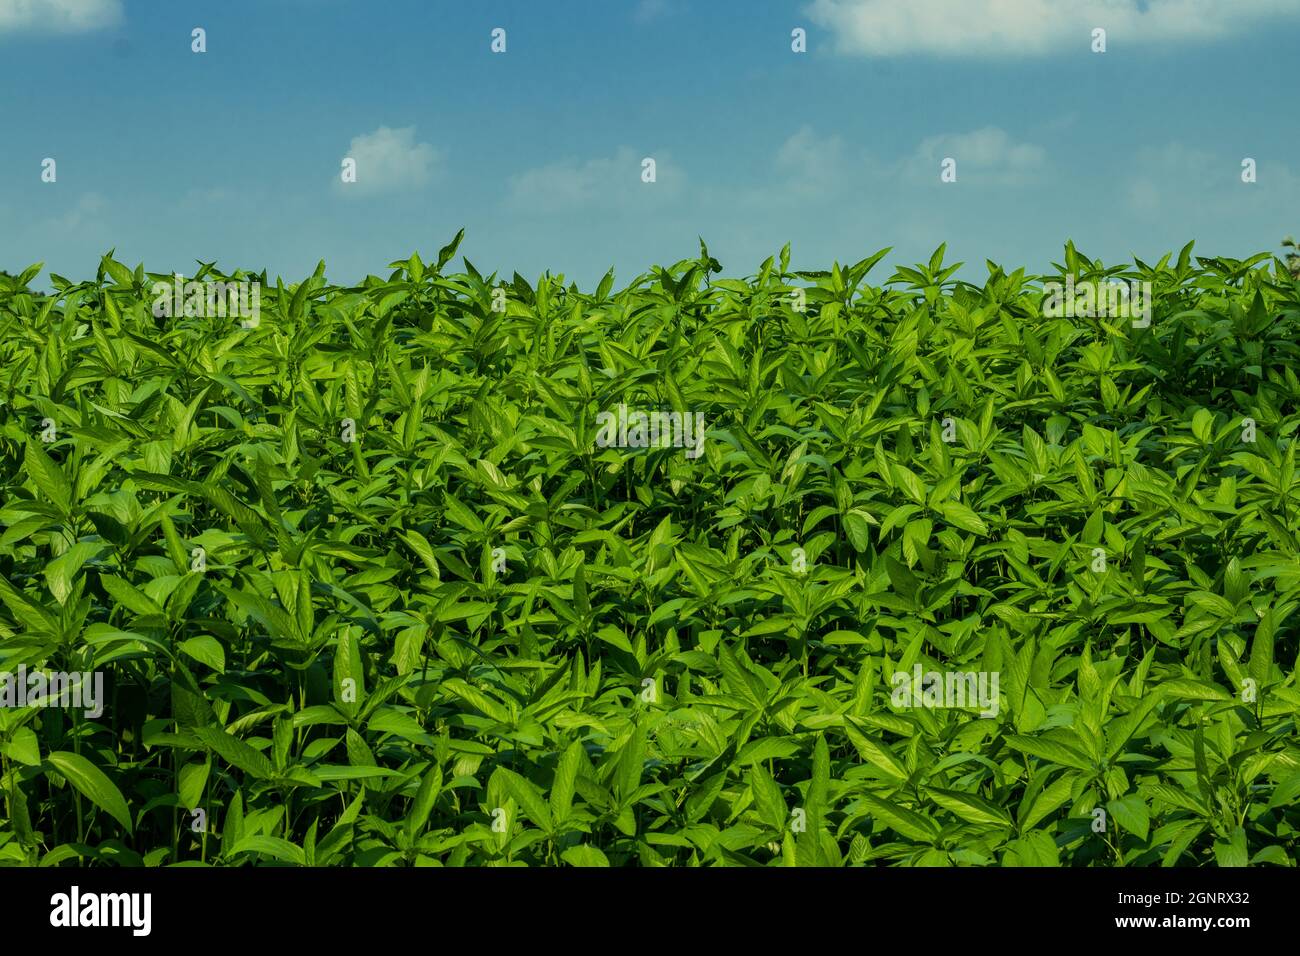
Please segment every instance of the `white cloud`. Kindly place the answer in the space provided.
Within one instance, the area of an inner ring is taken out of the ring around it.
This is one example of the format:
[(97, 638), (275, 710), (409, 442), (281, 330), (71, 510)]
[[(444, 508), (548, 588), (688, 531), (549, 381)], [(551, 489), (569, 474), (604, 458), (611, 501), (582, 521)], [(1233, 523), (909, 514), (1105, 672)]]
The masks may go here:
[(85, 32), (114, 25), (122, 19), (122, 0), (0, 0), (0, 34), (25, 31), (66, 33)]
[[(551, 212), (598, 206), (612, 207), (626, 205), (640, 199), (659, 199), (677, 195), (684, 177), (667, 153), (660, 151), (639, 154), (628, 147), (622, 147), (612, 157), (599, 157), (581, 162), (567, 160), (528, 170), (510, 178), (508, 200), (514, 207), (539, 212)], [(642, 163), (645, 158), (655, 159), (656, 182), (642, 182)]]
[(1016, 142), (1002, 129), (991, 126), (968, 132), (937, 135), (923, 140), (916, 149), (915, 160), (924, 171), (927, 177), (932, 176), (937, 182), (942, 159), (951, 158), (956, 160), (959, 182), (963, 170), (973, 168), (979, 172), (981, 180), (1009, 184), (1026, 182), (1046, 164), (1046, 151), (1040, 146), (1030, 143)]
[(837, 215), (851, 208), (859, 211), (864, 200), (878, 211), (885, 204), (914, 202), (915, 196), (906, 189), (940, 184), (941, 160), (951, 157), (957, 160), (959, 181), (993, 186), (1030, 185), (1038, 181), (1048, 168), (1047, 150), (1034, 143), (1016, 140), (1003, 129), (991, 126), (969, 131), (929, 136), (907, 151), (888, 155), (851, 145), (835, 133), (822, 134), (810, 126), (803, 126), (780, 143), (771, 159), (771, 175), (758, 182), (722, 190), (732, 205), (749, 209), (789, 210), (817, 204), (820, 216), (834, 210)]
[(843, 141), (836, 134), (820, 138), (810, 127), (805, 126), (785, 140), (776, 153), (775, 164), (777, 171), (787, 178), (785, 188), (804, 197), (824, 195), (834, 191), (846, 175), (846, 164)]
[(1125, 197), (1131, 211), (1147, 216), (1196, 208), (1222, 220), (1238, 214), (1244, 208), (1271, 210), (1291, 208), (1300, 194), (1300, 178), (1284, 163), (1274, 158), (1258, 157), (1256, 183), (1244, 183), (1241, 178), (1243, 158), (1171, 141), (1161, 146), (1144, 147), (1137, 152), (1132, 163), (1133, 172), (1125, 185)]
[(1300, 15), (1300, 0), (1050, 0), (814, 0), (805, 9), (814, 22), (834, 32), (839, 52), (876, 56), (920, 54), (943, 56), (1038, 56), (1067, 51), (1089, 52), (1093, 27), (1106, 28), (1109, 46), (1208, 40), (1237, 34), (1271, 18)]
[(1190, 187), (1202, 203), (1206, 197), (1206, 187), (1214, 178), (1214, 158), (1206, 151), (1180, 143), (1169, 143), (1158, 147), (1145, 147), (1138, 151), (1133, 164), (1135, 173), (1127, 183), (1126, 196), (1130, 209), (1143, 214), (1153, 213)]
[(352, 158), (356, 164), (356, 182), (343, 183), (340, 173), (335, 173), (335, 184), (347, 196), (365, 196), (422, 187), (432, 180), (442, 159), (442, 153), (430, 144), (415, 142), (415, 127), (393, 129), (382, 125), (376, 131), (353, 138), (345, 158)]

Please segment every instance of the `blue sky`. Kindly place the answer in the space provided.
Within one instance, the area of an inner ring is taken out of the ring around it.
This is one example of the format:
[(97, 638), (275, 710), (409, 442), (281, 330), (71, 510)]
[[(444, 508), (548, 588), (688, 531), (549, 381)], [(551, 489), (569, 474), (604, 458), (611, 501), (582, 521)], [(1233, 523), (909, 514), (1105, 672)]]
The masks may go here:
[[(1155, 259), (1195, 238), (1198, 253), (1246, 257), (1300, 231), (1300, 134), (1296, 121), (1299, 0), (427, 0), (0, 0), (0, 267), (14, 272), (35, 261), (71, 278), (87, 277), (110, 246), (127, 264), (191, 273), (198, 258), (301, 279), (323, 258), (333, 281), (352, 282), (416, 251), (428, 258), (464, 225), (463, 253), (483, 272), (562, 273), (587, 286), (614, 265), (621, 285), (651, 265), (695, 255), (702, 235), (728, 274), (747, 275), (789, 241), (799, 268), (820, 268), (894, 246), (889, 262), (922, 261), (942, 242), (978, 276), (986, 259), (1039, 272), (1051, 267), (1067, 238), (1093, 257)], [(357, 183), (340, 182), (343, 158), (357, 159)], [(940, 182), (940, 162), (957, 160), (957, 182)], [(207, 53), (191, 52), (193, 28), (206, 29)], [(506, 53), (491, 52), (491, 30), (506, 29)], [(794, 28), (807, 30), (807, 53), (790, 49)], [(57, 182), (41, 182), (42, 159), (57, 162)], [(1092, 52), (1094, 27), (1106, 28), (1106, 53)], [(1257, 162), (1257, 182), (1240, 181), (1246, 157)], [(645, 157), (656, 159), (656, 182), (641, 182)]]

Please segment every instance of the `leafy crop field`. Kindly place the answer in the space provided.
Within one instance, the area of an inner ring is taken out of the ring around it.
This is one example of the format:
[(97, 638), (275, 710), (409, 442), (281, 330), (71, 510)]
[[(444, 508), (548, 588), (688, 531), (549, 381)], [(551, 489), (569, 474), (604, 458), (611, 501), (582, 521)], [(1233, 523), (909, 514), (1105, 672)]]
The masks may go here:
[[(1295, 866), (1300, 813), (1296, 615), (1300, 594), (1299, 411), (1300, 283), (1267, 253), (1242, 261), (1179, 255), (1107, 268), (1068, 246), (1054, 276), (1010, 274), (990, 263), (982, 285), (957, 280), (943, 252), (874, 286), (866, 278), (885, 253), (825, 272), (792, 272), (788, 248), (747, 279), (726, 279), (710, 253), (585, 293), (556, 275), (531, 282), (450, 269), (460, 236), (429, 264), (415, 256), (353, 288), (328, 284), (324, 269), (295, 286), (208, 266), (185, 283), (258, 283), (255, 321), (242, 321), (107, 256), (93, 282), (51, 277), (54, 295), (29, 290), (40, 268), (0, 279), (0, 668), (3, 672), (1, 860), (10, 865), (830, 865)], [(1048, 282), (1107, 283), (1150, 284), (1145, 318), (1052, 306)], [(83, 707), (58, 700), (29, 681), (39, 673), (70, 675)]]

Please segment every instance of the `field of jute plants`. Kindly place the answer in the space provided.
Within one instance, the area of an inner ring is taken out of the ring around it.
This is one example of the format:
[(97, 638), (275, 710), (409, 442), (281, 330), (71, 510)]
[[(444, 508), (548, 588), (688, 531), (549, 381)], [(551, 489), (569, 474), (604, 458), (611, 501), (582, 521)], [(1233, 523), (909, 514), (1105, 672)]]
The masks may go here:
[(747, 278), (727, 278), (708, 251), (615, 288), (612, 275), (588, 292), (553, 274), (534, 281), (450, 269), (460, 236), (428, 263), (415, 256), (351, 288), (328, 283), (324, 266), (296, 285), (209, 265), (181, 279), (105, 259), (93, 280), (36, 282), (41, 267), (0, 277), (0, 861), (10, 865), (838, 865), (1295, 866), (1300, 814), (1296, 607), (1300, 604), (1300, 283), (1269, 253), (1240, 261), (1181, 254), (1107, 267), (1070, 247), (1047, 277), (989, 266), (981, 283), (961, 282), (943, 256), (866, 281), (885, 253), (825, 271), (792, 271), (788, 247)]

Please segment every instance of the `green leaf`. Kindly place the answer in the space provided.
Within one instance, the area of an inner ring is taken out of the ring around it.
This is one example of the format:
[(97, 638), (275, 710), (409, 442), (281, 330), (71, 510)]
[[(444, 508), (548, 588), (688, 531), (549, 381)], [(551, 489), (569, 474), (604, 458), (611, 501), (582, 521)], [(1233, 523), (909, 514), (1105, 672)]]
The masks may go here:
[(1109, 815), (1124, 829), (1144, 842), (1149, 838), (1150, 815), (1144, 800), (1137, 794), (1130, 794), (1122, 798), (1109, 801), (1106, 805)]
[(1078, 778), (1074, 775), (1066, 773), (1059, 776), (1044, 788), (1037, 796), (1029, 807), (1020, 821), (1019, 829), (1023, 832), (1030, 830), (1049, 815), (1070, 800), (1073, 783)]
[(402, 533), (402, 538), (420, 559), (429, 573), (436, 581), (440, 575), (439, 567), (434, 550), (426, 538), (416, 530), (412, 529)]
[(37, 443), (30, 441), (26, 445), (24, 457), (24, 469), (39, 491), (52, 502), (62, 515), (68, 516), (72, 494), (72, 488), (62, 469)]
[(100, 572), (99, 581), (115, 602), (139, 615), (146, 616), (154, 615), (165, 616), (164, 609), (128, 582), (120, 577)]
[(893, 829), (901, 835), (913, 840), (930, 843), (937, 837), (938, 826), (931, 819), (899, 806), (893, 805), (869, 794), (864, 794), (860, 799), (864, 805), (876, 819)]
[(1082, 752), (1066, 744), (1043, 737), (1030, 737), (1019, 735), (1013, 735), (1006, 738), (1007, 745), (1015, 749), (1058, 765), (1091, 772), (1095, 770), (1095, 766), (1091, 759)]
[(505, 767), (499, 767), (494, 773), (501, 781), (510, 797), (517, 803), (524, 814), (539, 828), (549, 833), (554, 829), (549, 808), (540, 789), (530, 781)]
[(858, 728), (850, 718), (844, 723), (844, 730), (858, 752), (860, 757), (900, 783), (908, 780), (910, 775), (902, 761), (882, 741), (870, 736)]
[(988, 536), (988, 528), (985, 522), (972, 510), (966, 505), (953, 501), (946, 501), (939, 504), (938, 509), (948, 523), (963, 530), (975, 533), (984, 536)]
[(1009, 815), (1003, 809), (976, 795), (959, 791), (927, 787), (925, 791), (935, 803), (967, 822), (983, 825), (991, 825), (1010, 829), (1015, 826)]
[(1258, 690), (1264, 688), (1269, 682), (1273, 662), (1275, 625), (1273, 608), (1270, 607), (1257, 624), (1251, 650), (1249, 665), (1250, 677), (1255, 680)]
[(511, 723), (512, 719), (510, 713), (504, 705), (491, 698), (488, 694), (460, 679), (456, 678), (443, 681), (442, 689), (458, 698), (483, 714), (501, 723)]
[(435, 764), (425, 774), (404, 823), (408, 838), (413, 839), (424, 830), (441, 789), (443, 780), (441, 769)]
[(1158, 691), (1164, 694), (1190, 700), (1211, 701), (1225, 701), (1234, 699), (1225, 689), (1208, 682), (1185, 678), (1180, 678), (1163, 682), (1157, 686)]
[(584, 752), (582, 744), (578, 741), (574, 741), (565, 750), (557, 763), (549, 799), (552, 818), (558, 826), (563, 824), (569, 816), (575, 791), (576, 783)]
[(890, 462), (891, 475), (895, 485), (901, 489), (908, 498), (918, 505), (925, 505), (927, 490), (925, 485), (917, 475), (905, 466), (896, 462)]
[(209, 760), (189, 762), (180, 769), (178, 777), (178, 794), (182, 808), (192, 810), (200, 807), (203, 792), (207, 782), (211, 766)]
[(610, 867), (609, 860), (599, 848), (586, 844), (581, 844), (567, 849), (561, 854), (561, 858), (572, 866), (585, 868), (594, 867)]
[(626, 801), (639, 786), (644, 767), (645, 733), (643, 726), (637, 725), (617, 755), (618, 769), (615, 781), (616, 792), (621, 800)]
[(120, 791), (110, 780), (106, 774), (84, 757), (71, 752), (55, 751), (48, 754), (43, 766), (46, 770), (59, 773), (80, 793), (111, 816), (129, 832), (133, 832), (133, 824), (128, 804)]
[(85, 563), (99, 554), (104, 548), (103, 543), (82, 541), (75, 544), (65, 552), (47, 565), (44, 572), (49, 590), (60, 604), (64, 604), (72, 593), (74, 581)]
[(779, 786), (761, 764), (755, 764), (750, 771), (749, 780), (755, 808), (761, 820), (769, 827), (779, 833), (784, 830), (789, 813)]
[(1226, 868), (1245, 867), (1249, 865), (1249, 856), (1245, 831), (1242, 827), (1234, 827), (1227, 841), (1215, 841), (1213, 848), (1218, 866)]
[(298, 866), (306, 866), (306, 856), (302, 848), (282, 838), (257, 834), (246, 836), (240, 840), (227, 855), (236, 856), (245, 853), (253, 853), (268, 856), (282, 862)]
[(220, 673), (225, 673), (225, 656), (224, 649), (216, 638), (209, 636), (202, 635), (185, 640), (178, 645), (178, 649), (197, 661), (206, 665)]
[(5, 753), (9, 758), (27, 766), (39, 766), (41, 762), (39, 742), (36, 733), (29, 727), (21, 727), (13, 732), (9, 741), (5, 748)]
[(241, 770), (257, 779), (269, 779), (275, 776), (274, 768), (266, 756), (243, 741), (216, 727), (194, 727), (191, 732), (206, 746), (215, 752), (230, 765)]
[(851, 544), (855, 551), (863, 553), (868, 550), (870, 542), (870, 529), (867, 520), (856, 509), (844, 514), (844, 528)]
[(1194, 413), (1191, 426), (1194, 435), (1202, 444), (1208, 444), (1212, 442), (1212, 431), (1214, 416), (1210, 411), (1204, 408), (1200, 408)]

